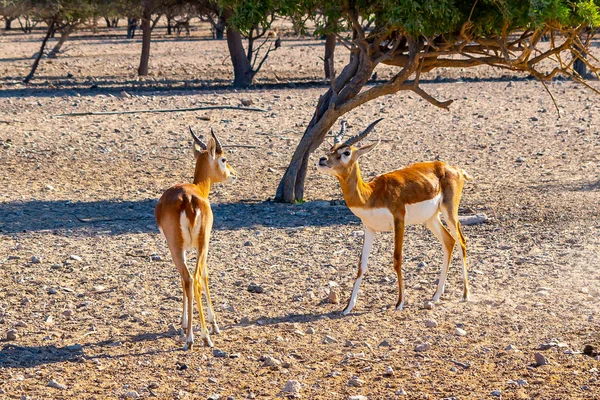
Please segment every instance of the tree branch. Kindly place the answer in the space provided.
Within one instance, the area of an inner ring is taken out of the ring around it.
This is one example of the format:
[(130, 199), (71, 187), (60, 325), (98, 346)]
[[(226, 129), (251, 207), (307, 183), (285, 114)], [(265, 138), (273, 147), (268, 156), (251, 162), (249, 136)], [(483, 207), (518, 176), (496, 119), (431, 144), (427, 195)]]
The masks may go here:
[(197, 111), (204, 110), (227, 109), (243, 111), (249, 111), (266, 112), (269, 110), (259, 108), (228, 106), (207, 106), (203, 107), (184, 108), (174, 109), (157, 109), (131, 110), (119, 111), (97, 112), (90, 111), (88, 112), (81, 112), (57, 114), (52, 116), (58, 118), (65, 117), (78, 116), (101, 115), (119, 115), (124, 114), (147, 113), (161, 113), (176, 112)]

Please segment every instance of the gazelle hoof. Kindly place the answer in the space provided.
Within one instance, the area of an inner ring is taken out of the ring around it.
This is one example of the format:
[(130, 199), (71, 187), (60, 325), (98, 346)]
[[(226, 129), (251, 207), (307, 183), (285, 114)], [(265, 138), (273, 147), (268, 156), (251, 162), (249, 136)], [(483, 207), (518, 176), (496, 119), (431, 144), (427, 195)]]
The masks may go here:
[(402, 304), (397, 305), (395, 308), (396, 311), (402, 311), (404, 306), (404, 303), (400, 303)]
[(184, 351), (191, 350), (192, 350), (194, 344), (193, 339), (192, 341), (186, 342), (183, 348)]
[(214, 347), (214, 345), (211, 339), (207, 336), (208, 337), (203, 338), (204, 345), (208, 347)]
[(216, 322), (213, 322), (212, 325), (213, 334), (220, 334), (220, 330)]

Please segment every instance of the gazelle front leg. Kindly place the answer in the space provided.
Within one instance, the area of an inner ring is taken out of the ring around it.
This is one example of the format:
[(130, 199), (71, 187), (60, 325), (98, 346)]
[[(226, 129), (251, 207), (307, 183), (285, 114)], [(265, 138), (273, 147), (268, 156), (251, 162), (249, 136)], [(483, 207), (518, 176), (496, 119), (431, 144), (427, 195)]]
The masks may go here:
[(354, 285), (352, 293), (347, 306), (342, 312), (343, 316), (349, 314), (355, 305), (359, 288), (361, 283), (363, 279), (364, 273), (366, 272), (369, 255), (371, 251), (375, 235), (375, 231), (364, 225), (364, 235), (363, 246), (361, 254), (357, 276)]
[(438, 239), (441, 243), (443, 248), (443, 263), (438, 282), (437, 289), (432, 299), (433, 302), (438, 302), (444, 291), (453, 250), (455, 244), (455, 240), (445, 227), (442, 224), (439, 218), (439, 214), (437, 214), (428, 221), (427, 221), (426, 225), (430, 230)]
[(396, 310), (402, 310), (404, 305), (404, 284), (402, 274), (402, 251), (404, 232), (404, 218), (394, 217), (394, 268), (397, 274), (398, 280), (398, 287), (399, 291), (398, 300), (396, 304)]

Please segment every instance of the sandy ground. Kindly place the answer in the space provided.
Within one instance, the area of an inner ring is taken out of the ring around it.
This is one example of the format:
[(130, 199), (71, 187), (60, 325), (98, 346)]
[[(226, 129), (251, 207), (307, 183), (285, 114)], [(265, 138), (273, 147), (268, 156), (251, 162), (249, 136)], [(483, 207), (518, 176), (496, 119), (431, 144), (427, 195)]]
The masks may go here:
[[(439, 110), (412, 94), (403, 93), (370, 102), (347, 116), (352, 134), (380, 115), (386, 118), (370, 136), (385, 141), (360, 162), (365, 177), (436, 157), (467, 170), (476, 178), (465, 187), (460, 214), (486, 213), (488, 223), (466, 227), (473, 301), (461, 302), (460, 254), (456, 250), (445, 295), (432, 311), (422, 305), (432, 296), (442, 259), (441, 246), (422, 225), (407, 228), (404, 254), (407, 306), (402, 312), (393, 311), (397, 293), (391, 233), (378, 234), (354, 314), (341, 317), (342, 305), (325, 302), (330, 290), (338, 291), (343, 304), (350, 293), (362, 242), (360, 221), (345, 207), (338, 182), (311, 169), (306, 186), (306, 203), (293, 206), (269, 201), (321, 93), (321, 42), (289, 38), (270, 58), (253, 89), (238, 91), (228, 88), (232, 75), (224, 42), (203, 40), (160, 38), (152, 44), (151, 77), (141, 81), (134, 76), (141, 42), (114, 37), (74, 37), (58, 60), (42, 60), (38, 78), (29, 86), (20, 85), (39, 43), (39, 35), (0, 35), (0, 226), (0, 388), (3, 398), (116, 398), (130, 396), (169, 398), (281, 398), (286, 381), (299, 381), (301, 398), (346, 399), (360, 394), (370, 399), (486, 399), (594, 399), (600, 399), (599, 360), (580, 354), (586, 344), (599, 347), (600, 145), (599, 96), (567, 80), (549, 84), (560, 107), (560, 119), (541, 83), (520, 78), (512, 79), (484, 68), (467, 71), (440, 71), (425, 77), (424, 88), (440, 99), (456, 99), (449, 111)], [(211, 196), (215, 218), (209, 258), (212, 296), (223, 333), (213, 336), (215, 348), (228, 354), (219, 358), (199, 341), (192, 351), (184, 352), (177, 335), (181, 303), (181, 284), (165, 243), (154, 224), (153, 207), (166, 187), (191, 180), (193, 165), (188, 124), (205, 134), (211, 125), (230, 148), (228, 158), (241, 176), (235, 184), (215, 186)], [(190, 107), (209, 102), (237, 106), (246, 97), (267, 113), (233, 110), (52, 118), (62, 112), (102, 111)], [(534, 353), (545, 355), (550, 365), (535, 367)], [(265, 288), (262, 294), (248, 292), (250, 282)], [(378, 77), (386, 78), (394, 69), (382, 67)], [(65, 386), (61, 389), (47, 387), (52, 378)], [(427, 352), (414, 351), (422, 343), (431, 345)], [(278, 360), (265, 367), (264, 355)], [(12, 329), (17, 339), (5, 339)]]

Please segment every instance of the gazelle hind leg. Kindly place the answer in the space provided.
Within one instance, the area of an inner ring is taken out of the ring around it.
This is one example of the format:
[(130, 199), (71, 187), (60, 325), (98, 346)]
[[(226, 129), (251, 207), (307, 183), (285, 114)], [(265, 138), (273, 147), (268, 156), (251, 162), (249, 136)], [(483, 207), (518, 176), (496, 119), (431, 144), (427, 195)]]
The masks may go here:
[(182, 288), (183, 294), (183, 303), (181, 321), (181, 328), (180, 333), (183, 338), (187, 332), (188, 326), (188, 317), (187, 310), (188, 306), (186, 290), (186, 285), (184, 280), (182, 276), (181, 281)]
[(214, 334), (219, 334), (220, 332), (212, 305), (209, 288), (208, 281), (208, 272), (206, 266), (202, 274), (201, 279), (202, 289), (206, 299), (207, 305), (207, 317), (208, 323), (210, 323), (212, 327)]
[(446, 220), (449, 230), (454, 239), (456, 239), (460, 244), (462, 253), (463, 261), (463, 300), (467, 302), (470, 298), (470, 293), (468, 281), (468, 266), (467, 262), (466, 241), (463, 234), (458, 217), (458, 205), (449, 213), (447, 209), (443, 211), (445, 220)]
[(441, 222), (438, 214), (437, 214), (425, 223), (428, 228), (442, 244), (444, 256), (443, 257), (443, 263), (438, 281), (437, 289), (432, 299), (433, 302), (438, 302), (444, 291), (453, 250), (455, 244), (455, 240)]
[(213, 344), (210, 338), (207, 327), (202, 303), (202, 284), (197, 272), (194, 281), (194, 288), (199, 314), (201, 326), (201, 337), (205, 345), (209, 347), (213, 347)]
[(168, 243), (173, 261), (181, 277), (183, 293), (183, 303), (182, 326), (185, 330), (185, 341), (184, 350), (191, 349), (194, 341), (192, 320), (193, 318), (193, 280), (186, 265), (185, 252), (184, 250), (178, 248), (172, 243)]

